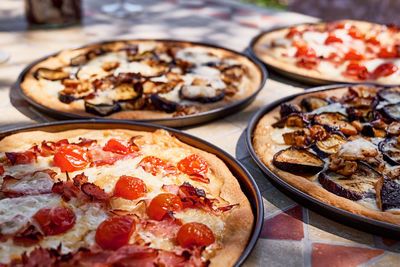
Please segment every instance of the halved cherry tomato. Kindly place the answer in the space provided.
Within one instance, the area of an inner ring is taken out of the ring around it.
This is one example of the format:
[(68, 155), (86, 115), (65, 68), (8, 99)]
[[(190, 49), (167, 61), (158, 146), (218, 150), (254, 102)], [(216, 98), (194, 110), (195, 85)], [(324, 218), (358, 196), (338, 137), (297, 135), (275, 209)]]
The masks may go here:
[(144, 181), (138, 178), (129, 176), (121, 176), (117, 182), (115, 186), (114, 192), (114, 196), (120, 197), (131, 200), (134, 200), (143, 196), (148, 192), (145, 182)]
[(33, 217), (39, 224), (41, 229), (46, 236), (51, 235), (55, 235), (63, 233), (67, 231), (73, 227), (76, 221), (76, 217), (74, 213), (70, 208), (62, 206), (51, 208), (43, 208), (38, 211)]
[(148, 207), (147, 208), (147, 213), (150, 218), (151, 219), (159, 221), (162, 220), (162, 219), (167, 212), (172, 211), (172, 212), (182, 210), (183, 206), (181, 199), (176, 195), (169, 193), (161, 193), (152, 199)]
[(295, 57), (316, 57), (316, 53), (314, 49), (310, 47), (306, 46), (299, 46), (295, 55)]
[(177, 166), (180, 171), (186, 174), (191, 175), (200, 175), (204, 176), (208, 171), (208, 166), (206, 161), (196, 154), (193, 154), (179, 161)]
[(390, 47), (382, 47), (378, 53), (378, 57), (381, 58), (393, 58), (397, 57), (397, 49), (394, 47), (392, 46), (388, 46)]
[(384, 63), (380, 65), (374, 70), (372, 74), (372, 78), (376, 79), (380, 77), (384, 77), (388, 76), (392, 74), (398, 70), (398, 68), (395, 64), (388, 62), (390, 63)]
[(119, 140), (112, 138), (106, 144), (103, 149), (105, 151), (113, 152), (114, 153), (121, 154), (125, 155), (133, 152), (133, 151), (130, 145), (126, 142), (122, 140)]
[(364, 38), (364, 34), (360, 33), (362, 32), (355, 26), (353, 25), (348, 29), (348, 33), (352, 38), (357, 39), (362, 39)]
[(329, 24), (328, 23), (328, 28), (333, 29), (349, 29), (353, 26), (349, 23), (341, 22), (340, 23), (334, 22)]
[(350, 49), (345, 55), (345, 60), (362, 60), (364, 58), (362, 54), (361, 54), (357, 51), (354, 49)]
[(116, 250), (123, 246), (128, 244), (130, 237), (136, 229), (136, 224), (133, 218), (127, 215), (117, 215), (107, 219), (101, 223), (98, 227), (96, 231), (95, 239), (97, 244), (102, 248), (106, 250)]
[(335, 35), (333, 34), (328, 34), (330, 35), (326, 38), (325, 43), (327, 45), (333, 43), (343, 43), (343, 40)]
[(380, 45), (380, 41), (375, 38), (377, 37), (371, 37), (367, 39), (366, 42), (371, 44), (374, 45)]
[(89, 158), (88, 153), (85, 149), (79, 146), (75, 145), (66, 145), (59, 148), (55, 154), (53, 159), (55, 166), (59, 167), (62, 172), (71, 172), (75, 171), (80, 170), (86, 167), (89, 162)]
[(186, 248), (199, 247), (208, 246), (214, 243), (215, 239), (214, 235), (212, 231), (209, 227), (204, 224), (195, 222), (190, 222), (192, 223), (187, 223), (182, 226), (179, 230), (177, 234), (177, 240), (180, 246)]
[(167, 173), (176, 173), (176, 169), (174, 166), (170, 165), (165, 161), (161, 159), (154, 156), (146, 156), (139, 162), (139, 166), (141, 166), (146, 172), (150, 173), (155, 176), (155, 175), (161, 171), (165, 171)]
[(353, 62), (348, 65), (346, 70), (344, 74), (362, 80), (368, 79), (369, 77), (369, 73), (366, 67), (365, 66), (358, 63), (355, 63)]
[(295, 28), (291, 28), (287, 34), (286, 33), (286, 38), (291, 38), (295, 36), (296, 35), (297, 35), (301, 36), (301, 32)]

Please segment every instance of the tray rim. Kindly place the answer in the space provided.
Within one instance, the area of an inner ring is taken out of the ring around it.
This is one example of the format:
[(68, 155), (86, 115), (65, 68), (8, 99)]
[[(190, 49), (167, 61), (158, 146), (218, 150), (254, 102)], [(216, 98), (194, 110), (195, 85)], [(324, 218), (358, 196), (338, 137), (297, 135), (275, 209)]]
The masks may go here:
[(243, 109), (251, 103), (265, 86), (269, 76), (268, 70), (258, 58), (246, 53), (227, 48), (214, 44), (204, 43), (206, 42), (189, 41), (178, 39), (153, 39), (139, 38), (137, 39), (116, 39), (104, 40), (96, 42), (92, 42), (82, 45), (57, 51), (57, 52), (41, 57), (28, 64), (20, 73), (16, 81), (14, 90), (16, 90), (19, 95), (31, 105), (43, 112), (47, 112), (56, 118), (73, 120), (76, 119), (85, 119), (108, 120), (112, 121), (121, 119), (106, 118), (98, 116), (92, 116), (73, 113), (54, 109), (46, 106), (38, 102), (26, 95), (21, 86), (25, 76), (33, 66), (46, 59), (56, 56), (63, 51), (80, 49), (94, 45), (101, 45), (114, 42), (135, 41), (150, 41), (163, 42), (186, 43), (225, 50), (244, 57), (253, 63), (259, 70), (261, 74), (261, 82), (256, 90), (250, 95), (245, 98), (229, 104), (225, 106), (199, 113), (182, 116), (168, 118), (150, 119), (126, 119), (123, 121), (134, 121), (148, 123), (153, 123), (161, 125), (179, 128), (203, 123), (214, 120), (213, 116), (215, 116), (226, 113), (222, 117), (227, 115), (229, 111), (238, 112)]
[[(317, 24), (333, 22), (334, 21), (318, 21), (320, 22), (302, 23), (298, 23), (291, 25), (287, 26), (283, 26), (273, 27), (270, 29), (261, 32), (252, 38), (248, 46), (248, 50), (250, 55), (255, 58), (263, 64), (268, 68), (288, 78), (311, 85), (317, 86), (339, 84), (364, 84), (368, 83), (377, 86), (394, 87), (400, 85), (400, 80), (398, 84), (384, 84), (368, 81), (370, 82), (354, 81), (341, 81), (328, 79), (308, 77), (308, 76), (287, 71), (281, 68), (265, 62), (265, 61), (258, 57), (254, 50), (254, 46), (260, 38), (266, 34), (285, 29), (292, 27), (307, 25), (315, 25)], [(355, 21), (372, 23), (367, 21), (355, 20)], [(342, 21), (341, 19), (337, 21)]]
[[(166, 130), (172, 134), (181, 141), (194, 147), (215, 155), (227, 165), (232, 173), (236, 167), (244, 174), (235, 174), (242, 177), (240, 179), (236, 178), (240, 186), (242, 191), (248, 199), (254, 216), (254, 223), (251, 234), (247, 242), (247, 244), (241, 255), (233, 266), (237, 267), (241, 266), (248, 257), (254, 248), (261, 232), (264, 219), (264, 210), (262, 196), (255, 180), (249, 171), (244, 166), (241, 162), (222, 149), (212, 144), (205, 140), (190, 134), (169, 127), (134, 121), (114, 120), (90, 120), (70, 120), (51, 122), (40, 123), (17, 127), (10, 129), (0, 131), (0, 141), (7, 136), (17, 133), (22, 132), (37, 131), (43, 128), (56, 128), (60, 126), (77, 126), (82, 125), (81, 129), (105, 129), (104, 125), (111, 125), (116, 126), (111, 129), (117, 129), (119, 124), (120, 125), (124, 126), (124, 129), (128, 129), (144, 131), (154, 131), (160, 129)], [(198, 147), (196, 143), (203, 144), (207, 149)], [(252, 200), (249, 199), (248, 194), (251, 191)], [(194, 144), (188, 142), (187, 139), (194, 143)], [(94, 127), (86, 127), (89, 125)]]
[[(349, 226), (354, 228), (358, 227), (365, 232), (394, 238), (400, 239), (400, 225), (393, 224), (373, 219), (350, 212), (330, 205), (307, 194), (284, 181), (277, 175), (272, 172), (261, 160), (257, 155), (253, 147), (252, 138), (253, 140), (253, 132), (259, 121), (263, 116), (284, 102), (290, 101), (296, 97), (310, 93), (321, 92), (346, 87), (358, 85), (377, 85), (368, 83), (364, 83), (352, 84), (345, 83), (341, 84), (327, 85), (314, 87), (304, 91), (284, 97), (264, 106), (251, 118), (246, 131), (246, 146), (251, 157), (261, 170), (265, 176), (277, 186), (279, 190), (288, 195), (296, 202), (299, 203), (304, 207), (314, 210), (318, 213), (335, 221)], [(392, 87), (390, 86), (386, 86), (378, 85), (380, 87)]]

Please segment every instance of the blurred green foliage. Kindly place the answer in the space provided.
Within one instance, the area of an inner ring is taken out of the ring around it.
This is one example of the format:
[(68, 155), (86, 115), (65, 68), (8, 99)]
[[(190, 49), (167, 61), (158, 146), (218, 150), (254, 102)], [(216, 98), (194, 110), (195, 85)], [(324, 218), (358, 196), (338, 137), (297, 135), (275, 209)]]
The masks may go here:
[(286, 1), (284, 0), (243, 0), (241, 1), (250, 3), (264, 7), (273, 8), (281, 10), (286, 10), (287, 8), (287, 3), (286, 5), (287, 0)]

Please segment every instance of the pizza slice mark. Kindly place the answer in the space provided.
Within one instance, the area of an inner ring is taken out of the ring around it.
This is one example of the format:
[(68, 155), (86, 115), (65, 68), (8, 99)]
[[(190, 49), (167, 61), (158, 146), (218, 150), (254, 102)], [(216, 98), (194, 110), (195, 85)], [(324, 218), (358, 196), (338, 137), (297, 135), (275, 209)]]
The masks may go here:
[(209, 171), (207, 163), (205, 160), (196, 154), (193, 154), (179, 161), (177, 165), (178, 170), (188, 175), (190, 179), (208, 184), (210, 180), (206, 175)]
[(177, 173), (177, 168), (171, 164), (157, 157), (153, 156), (146, 156), (139, 162), (138, 166), (143, 168), (143, 170), (155, 176), (158, 174), (172, 175), (176, 175)]
[(50, 169), (46, 169), (28, 173), (26, 173), (20, 176), (16, 176), (6, 175), (3, 179), (0, 191), (3, 193), (5, 197), (13, 198), (22, 196), (31, 195), (37, 195), (51, 193), (52, 191), (53, 182), (57, 173)]

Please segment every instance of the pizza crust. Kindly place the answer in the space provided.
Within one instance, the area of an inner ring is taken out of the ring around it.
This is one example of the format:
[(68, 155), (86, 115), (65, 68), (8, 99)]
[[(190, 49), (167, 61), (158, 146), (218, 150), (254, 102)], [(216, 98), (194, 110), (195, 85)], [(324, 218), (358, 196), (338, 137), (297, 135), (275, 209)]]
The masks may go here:
[(139, 135), (143, 136), (140, 142), (160, 145), (166, 148), (176, 147), (184, 150), (189, 153), (195, 153), (205, 159), (208, 164), (211, 182), (208, 185), (200, 182), (190, 181), (193, 186), (198, 187), (205, 188), (210, 195), (227, 201), (232, 204), (239, 204), (239, 206), (234, 208), (230, 211), (223, 213), (221, 217), (225, 224), (222, 242), (223, 248), (216, 251), (216, 254), (211, 259), (211, 266), (226, 266), (233, 265), (243, 252), (251, 235), (254, 223), (254, 218), (250, 204), (248, 200), (242, 191), (238, 182), (223, 161), (214, 155), (186, 144), (182, 142), (164, 130), (158, 130), (152, 133), (148, 132), (120, 129), (102, 130), (77, 129), (53, 133), (41, 131), (34, 131), (18, 133), (6, 137), (0, 141), (0, 153), (8, 151), (23, 151), (30, 148), (34, 143), (39, 144), (44, 140), (49, 141), (57, 141), (65, 138), (76, 140), (80, 137), (99, 140), (112, 137), (124, 139)]
[[(322, 74), (322, 73), (316, 70), (297, 67), (294, 60), (289, 60), (292, 58), (285, 58), (275, 55), (274, 50), (270, 46), (273, 41), (277, 39), (284, 38), (288, 32), (290, 28), (281, 28), (283, 29), (274, 30), (260, 35), (251, 46), (255, 54), (261, 61), (287, 76), (291, 74), (302, 76), (300, 79), (308, 78), (315, 79), (314, 81), (308, 81), (314, 84), (326, 84), (348, 82), (373, 82), (381, 84), (393, 84), (400, 83), (400, 76), (397, 81), (387, 80), (383, 76), (377, 80), (366, 80), (362, 81), (339, 75)], [(381, 27), (377, 24), (363, 21), (349, 20), (342, 20), (339, 22), (347, 22), (357, 26), (360, 29), (368, 29), (371, 27)], [(321, 22), (322, 23), (306, 24), (300, 26), (306, 27), (309, 25), (322, 26), (327, 23)], [(299, 79), (299, 76), (294, 78)]]
[[(63, 51), (56, 55), (48, 58), (32, 66), (25, 76), (20, 85), (24, 94), (36, 102), (46, 107), (60, 111), (84, 116), (97, 117), (96, 115), (85, 112), (83, 101), (74, 101), (69, 104), (66, 104), (58, 100), (58, 95), (50, 95), (34, 77), (33, 74), (38, 68), (43, 67), (53, 69), (64, 66), (69, 65), (70, 59), (80, 54), (91, 50), (100, 47), (102, 44), (95, 44), (79, 49)], [(263, 80), (263, 74), (260, 68), (253, 62), (241, 54), (219, 48), (211, 47), (205, 45), (195, 44), (187, 42), (179, 42), (179, 44), (186, 48), (193, 47), (198, 47), (210, 51), (218, 56), (231, 58), (247, 68), (246, 79), (242, 84), (242, 89), (237, 93), (232, 96), (225, 96), (223, 100), (212, 103), (192, 103), (202, 112), (217, 109), (244, 99), (250, 96), (258, 90)], [(174, 114), (156, 110), (128, 110), (115, 113), (102, 118), (125, 119), (155, 119), (172, 118)], [(164, 43), (168, 44), (168, 41), (136, 40), (124, 41), (124, 43), (133, 44), (145, 44), (151, 46), (160, 43)], [(112, 44), (123, 44), (123, 41), (117, 41)]]
[[(322, 187), (314, 183), (302, 176), (293, 174), (276, 168), (272, 162), (273, 157), (275, 153), (282, 149), (282, 147), (275, 140), (271, 134), (273, 128), (271, 125), (276, 122), (279, 117), (279, 113), (280, 107), (278, 106), (269, 112), (260, 119), (253, 133), (253, 146), (257, 155), (269, 170), (270, 170), (281, 179), (292, 186), (313, 197), (327, 204), (355, 214), (369, 218), (393, 224), (400, 225), (400, 216), (389, 212), (384, 212), (368, 208), (351, 200), (336, 195), (328, 191)], [(304, 98), (310, 96), (328, 97), (333, 95), (340, 96), (347, 91), (347, 88), (340, 88), (321, 92), (305, 94), (297, 97), (287, 103), (298, 104)]]

